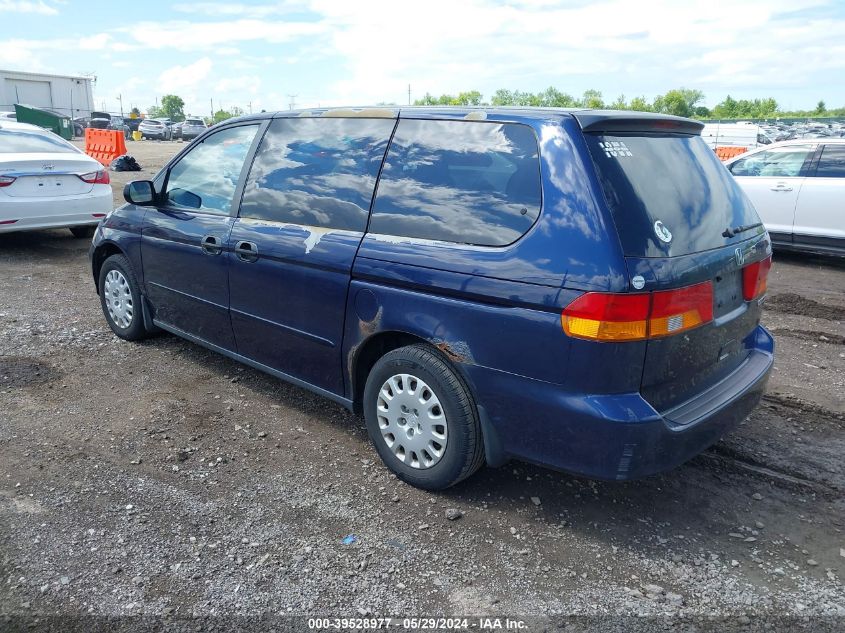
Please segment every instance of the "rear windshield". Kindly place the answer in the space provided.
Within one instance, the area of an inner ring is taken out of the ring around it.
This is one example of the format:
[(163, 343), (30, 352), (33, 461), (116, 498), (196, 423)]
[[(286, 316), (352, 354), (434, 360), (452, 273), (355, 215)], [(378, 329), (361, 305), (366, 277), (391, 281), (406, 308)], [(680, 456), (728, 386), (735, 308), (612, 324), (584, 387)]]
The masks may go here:
[(59, 137), (50, 133), (26, 130), (6, 130), (0, 129), (0, 153), (75, 153), (80, 151)]
[(185, 121), (185, 125), (189, 125), (200, 126), (204, 124), (201, 120), (193, 119), (189, 119)]
[(726, 229), (758, 224), (760, 221), (753, 207), (731, 176), (701, 137), (661, 135), (589, 135), (585, 136), (626, 255), (637, 257), (662, 257), (682, 255), (713, 249), (739, 242), (764, 231), (762, 226), (728, 237), (723, 235)]

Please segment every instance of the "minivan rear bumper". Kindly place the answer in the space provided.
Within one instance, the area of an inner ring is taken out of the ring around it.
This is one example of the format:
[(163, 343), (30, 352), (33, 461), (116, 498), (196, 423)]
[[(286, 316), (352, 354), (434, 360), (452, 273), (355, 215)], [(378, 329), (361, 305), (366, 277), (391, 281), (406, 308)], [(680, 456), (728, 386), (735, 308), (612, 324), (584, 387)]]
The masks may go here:
[(746, 417), (757, 405), (765, 390), (773, 363), (774, 340), (764, 327), (758, 326), (750, 337), (753, 346), (746, 360), (723, 380), (668, 411), (658, 412), (638, 393), (603, 395), (572, 394), (562, 391), (560, 386), (476, 367), (465, 368), (474, 386), (485, 418), (484, 432), (495, 434), (496, 438), (485, 438), (485, 446), (499, 446), (506, 456), (593, 478), (609, 480), (635, 479), (668, 470), (692, 458), (716, 442)]

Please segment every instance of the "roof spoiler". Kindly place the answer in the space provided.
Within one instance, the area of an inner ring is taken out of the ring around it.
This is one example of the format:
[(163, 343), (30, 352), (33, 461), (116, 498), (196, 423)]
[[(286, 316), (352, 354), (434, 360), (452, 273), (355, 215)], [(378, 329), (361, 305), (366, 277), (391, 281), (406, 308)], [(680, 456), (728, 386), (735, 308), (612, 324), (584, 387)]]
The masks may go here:
[(652, 113), (644, 113), (625, 111), (576, 111), (571, 114), (578, 122), (584, 132), (591, 133), (634, 132), (669, 133), (689, 135), (700, 135), (704, 126), (701, 122), (677, 116)]

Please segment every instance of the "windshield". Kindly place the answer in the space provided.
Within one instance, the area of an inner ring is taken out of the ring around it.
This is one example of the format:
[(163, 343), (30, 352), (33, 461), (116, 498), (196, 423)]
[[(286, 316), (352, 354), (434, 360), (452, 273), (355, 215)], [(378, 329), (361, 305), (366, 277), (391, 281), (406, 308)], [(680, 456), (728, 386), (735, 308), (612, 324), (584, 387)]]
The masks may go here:
[(80, 151), (54, 134), (31, 130), (18, 130), (0, 129), (0, 153), (76, 153)]
[(739, 242), (764, 231), (762, 226), (733, 235), (725, 230), (757, 224), (761, 221), (752, 205), (725, 168), (701, 137), (661, 135), (585, 135), (607, 201), (611, 209), (625, 254), (634, 257), (662, 257), (683, 255), (713, 249)]

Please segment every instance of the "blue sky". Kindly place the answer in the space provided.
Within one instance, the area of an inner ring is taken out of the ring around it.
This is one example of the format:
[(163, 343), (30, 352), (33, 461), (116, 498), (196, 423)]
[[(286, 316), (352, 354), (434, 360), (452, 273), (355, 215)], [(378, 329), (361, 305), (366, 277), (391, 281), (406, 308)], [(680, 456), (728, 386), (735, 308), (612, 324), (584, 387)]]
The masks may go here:
[(575, 95), (594, 87), (610, 102), (618, 95), (651, 97), (674, 87), (703, 89), (710, 107), (729, 94), (736, 98), (774, 96), (785, 109), (810, 109), (822, 98), (830, 108), (845, 106), (845, 3), (840, 0), (737, 0), (732, 1), (610, 0), (555, 2), (544, 0), (427, 0), (423, 2), (364, 0), (286, 0), (279, 2), (236, 3), (144, 0), (137, 2), (75, 2), (68, 0), (0, 0), (0, 68), (66, 74), (95, 73), (95, 101), (116, 112), (120, 93), (126, 110), (133, 104), (144, 110), (163, 94), (176, 93), (186, 99), (186, 113), (208, 114), (212, 98), (216, 108), (286, 109), (293, 97), (297, 107), (407, 102), (408, 83), (414, 97), (476, 89), (488, 97), (499, 87), (537, 92), (551, 85)]

